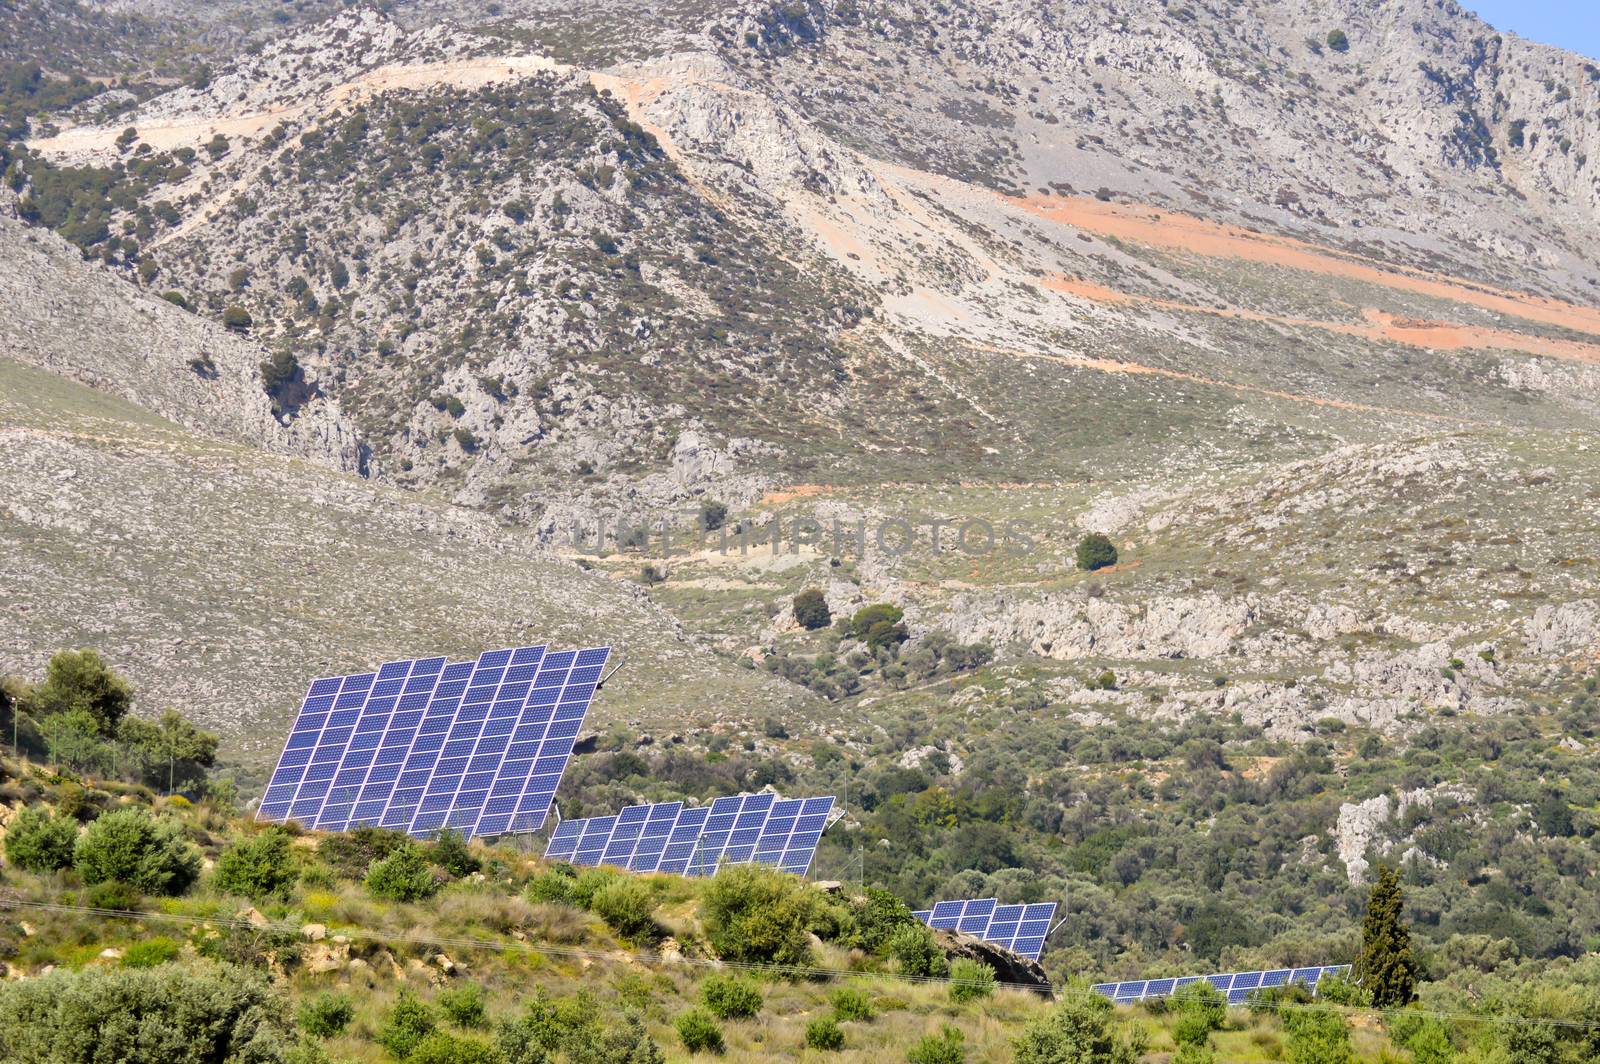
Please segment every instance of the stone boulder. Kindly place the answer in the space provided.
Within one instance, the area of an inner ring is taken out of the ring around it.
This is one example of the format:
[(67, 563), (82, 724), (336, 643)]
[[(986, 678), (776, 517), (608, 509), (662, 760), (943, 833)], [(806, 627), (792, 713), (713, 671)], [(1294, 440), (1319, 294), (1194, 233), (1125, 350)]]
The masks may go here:
[(933, 934), (948, 960), (966, 958), (982, 963), (993, 969), (999, 983), (1030, 988), (1046, 994), (1053, 994), (1051, 982), (1040, 964), (1000, 946), (959, 932), (948, 930), (936, 930)]

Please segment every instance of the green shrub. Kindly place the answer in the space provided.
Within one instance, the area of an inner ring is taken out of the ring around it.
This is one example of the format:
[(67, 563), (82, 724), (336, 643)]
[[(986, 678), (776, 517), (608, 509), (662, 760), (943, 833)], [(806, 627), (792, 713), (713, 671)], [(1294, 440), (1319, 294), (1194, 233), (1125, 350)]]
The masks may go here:
[(805, 630), (819, 630), (832, 624), (832, 616), (825, 597), (821, 591), (816, 589), (806, 589), (795, 596), (792, 602), (793, 615), (796, 622)]
[(764, 867), (745, 865), (726, 868), (712, 880), (703, 897), (702, 914), (707, 938), (721, 959), (735, 962), (809, 967), (814, 960), (808, 939), (818, 895), (798, 879)]
[(891, 892), (867, 886), (862, 902), (852, 904), (852, 915), (855, 927), (854, 943), (869, 953), (882, 954), (893, 934), (904, 927), (921, 926), (909, 907)]
[(115, 1061), (119, 1064), (259, 1064), (277, 1059), (292, 1036), (286, 1004), (265, 978), (254, 973), (205, 963), (194, 965), (161, 965), (150, 969), (90, 968), (76, 972), (61, 969), (41, 978), (0, 983), (0, 1060), (22, 1062)]
[[(958, 1028), (948, 1025), (943, 1027), (939, 1035), (925, 1036), (912, 1046), (907, 1053), (908, 1064), (965, 1064), (966, 1053), (964, 1036)], [(1071, 1064), (1064, 1059), (1060, 1064)]]
[(592, 868), (583, 871), (577, 875), (572, 888), (573, 901), (580, 907), (587, 909), (591, 907), (597, 893), (619, 878), (619, 873), (610, 868)]
[(1314, 1007), (1290, 1010), (1282, 1017), (1286, 1034), (1285, 1057), (1289, 1064), (1349, 1064), (1353, 1057), (1348, 1025), (1343, 1015), (1331, 1009)]
[(505, 1059), (496, 1047), (476, 1039), (453, 1036), (441, 1031), (434, 1031), (424, 1036), (405, 1059), (405, 1064), (504, 1064)]
[(482, 860), (470, 849), (464, 836), (457, 830), (448, 828), (441, 831), (433, 843), (432, 852), (432, 861), (456, 877), (465, 877), (480, 871), (482, 867)]
[(763, 1003), (762, 995), (758, 989), (747, 981), (731, 975), (715, 974), (706, 979), (701, 987), (700, 1000), (707, 1010), (720, 1019), (726, 1020), (752, 1017), (760, 1013)]
[(405, 1060), (410, 1054), (436, 1028), (436, 1021), (430, 1008), (407, 991), (402, 991), (400, 997), (389, 1011), (379, 1032), (377, 1040), (396, 1060)]
[[(240, 332), (247, 331), (253, 326), (253, 319), (249, 312), (240, 306), (231, 304), (224, 308), (222, 322), (227, 329)], [(268, 385), (269, 390), (272, 385)]]
[(991, 996), (995, 990), (996, 978), (993, 969), (979, 961), (966, 958), (959, 958), (950, 964), (950, 996), (953, 1001), (962, 1002)]
[(346, 879), (357, 880), (364, 878), (373, 862), (389, 855), (397, 849), (410, 843), (409, 837), (402, 832), (366, 826), (361, 826), (345, 832), (329, 835), (321, 839), (317, 847), (319, 855), (331, 864), (336, 874)]
[(673, 1025), (685, 1049), (692, 1053), (706, 1052), (723, 1053), (725, 1046), (722, 1031), (712, 1016), (703, 1009), (694, 1008), (679, 1015)]
[(835, 989), (830, 995), (830, 1002), (835, 1017), (841, 1021), (870, 1021), (875, 1017), (876, 1011), (868, 995), (859, 988), (846, 986)]
[(84, 903), (91, 908), (120, 911), (135, 911), (141, 908), (144, 898), (137, 889), (125, 883), (112, 880), (92, 885), (83, 896)]
[(915, 977), (943, 976), (947, 970), (946, 959), (931, 930), (920, 923), (899, 928), (888, 940), (885, 951), (888, 957), (895, 961), (901, 973)]
[(554, 1000), (546, 998), (541, 990), (536, 990), (523, 1015), (500, 1025), (498, 1040), (500, 1051), (508, 1064), (549, 1064), (555, 1054), (560, 1054), (564, 1064), (665, 1064), (665, 1056), (636, 1016), (627, 1013), (619, 1021), (609, 1017), (602, 1025), (602, 1014), (591, 997), (585, 993)]
[(632, 877), (616, 877), (613, 881), (594, 893), (589, 907), (624, 939), (636, 943), (654, 942), (661, 937), (661, 930), (653, 915), (654, 905), (650, 889), (642, 880)]
[(438, 995), (435, 1002), (449, 1023), (462, 1028), (482, 1028), (488, 1024), (484, 989), (476, 983), (467, 983), (444, 991)]
[(386, 857), (373, 862), (366, 876), (365, 885), (368, 891), (376, 897), (405, 902), (423, 901), (436, 893), (440, 885), (430, 865), (419, 846), (409, 843), (395, 850)]
[(904, 615), (901, 609), (885, 602), (864, 607), (856, 612), (850, 620), (850, 632), (856, 639), (864, 639), (874, 626), (883, 623), (892, 625), (900, 623)]
[(134, 942), (125, 948), (119, 963), (124, 968), (150, 968), (173, 961), (180, 955), (181, 947), (176, 941), (165, 937), (155, 937)]
[(1079, 986), (1069, 988), (1063, 1001), (1046, 1016), (1029, 1024), (1013, 1042), (1014, 1064), (1135, 1064), (1143, 1052), (1144, 1046), (1139, 1032), (1135, 1031), (1132, 1040), (1118, 1037), (1111, 1024), (1113, 1007), (1110, 1001)]
[(155, 820), (142, 809), (130, 808), (107, 813), (90, 824), (75, 843), (74, 863), (80, 877), (87, 885), (115, 881), (152, 895), (177, 895), (187, 889), (199, 873), (201, 862), (199, 851), (184, 839), (181, 826), (170, 820)]
[(575, 889), (577, 877), (570, 865), (561, 864), (539, 873), (531, 878), (524, 889), (524, 897), (531, 903), (547, 903), (577, 906)]
[(1118, 559), (1118, 552), (1107, 536), (1099, 533), (1091, 533), (1081, 539), (1076, 548), (1076, 563), (1078, 570), (1093, 571), (1115, 565)]
[(212, 886), (223, 892), (257, 899), (287, 896), (297, 877), (291, 852), (289, 833), (282, 828), (274, 826), (254, 836), (236, 842), (222, 853), (218, 859), (212, 878)]
[(810, 1021), (807, 1025), (805, 1035), (805, 1043), (808, 1048), (826, 1051), (836, 1051), (843, 1048), (845, 1039), (843, 1031), (832, 1016), (820, 1016)]
[(300, 1028), (308, 1034), (322, 1038), (336, 1037), (345, 1030), (353, 1018), (354, 1012), (353, 1005), (349, 997), (341, 993), (329, 992), (306, 998), (301, 1004), (297, 1013), (297, 1021)]
[(1170, 1060), (1170, 1064), (1216, 1064), (1216, 1054), (1207, 1042), (1203, 1041), (1199, 1043), (1189, 1042), (1180, 1042)]
[(54, 872), (72, 865), (79, 825), (71, 818), (54, 815), (39, 805), (24, 808), (13, 817), (8, 826), (5, 838), (5, 851), (8, 862), (21, 869), (40, 874)]
[(1335, 51), (1342, 53), (1348, 51), (1349, 41), (1346, 32), (1339, 28), (1335, 28), (1329, 31), (1326, 37), (1326, 44)]
[(1179, 1042), (1203, 1043), (1212, 1031), (1220, 1029), (1225, 1021), (1227, 1004), (1226, 997), (1207, 980), (1202, 979), (1185, 985), (1172, 995), (1169, 1005), (1181, 1015), (1178, 1031), (1188, 1031), (1190, 1038), (1179, 1037)]

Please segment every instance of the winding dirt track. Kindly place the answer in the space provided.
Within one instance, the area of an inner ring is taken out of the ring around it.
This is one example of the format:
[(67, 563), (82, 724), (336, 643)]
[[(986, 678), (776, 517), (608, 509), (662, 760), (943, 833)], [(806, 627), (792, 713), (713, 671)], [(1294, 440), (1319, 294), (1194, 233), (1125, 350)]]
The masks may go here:
[[(1291, 237), (1265, 234), (1149, 206), (1108, 203), (1089, 197), (1006, 197), (1009, 204), (1045, 220), (1150, 246), (1213, 258), (1229, 258), (1357, 281), (1393, 290), (1479, 307), (1493, 312), (1600, 337), (1600, 308), (1584, 306), (1372, 260), (1308, 243)], [(1405, 336), (1408, 327), (1400, 327), (1391, 340)], [(1482, 330), (1499, 337), (1500, 330)], [(1449, 346), (1441, 341), (1427, 346)]]
[(1375, 343), (1397, 343), (1425, 349), (1452, 351), (1474, 349), (1509, 351), (1600, 365), (1600, 344), (1524, 334), (1508, 330), (1404, 318), (1373, 308), (1363, 308), (1366, 324), (1335, 322), (1269, 314), (1238, 308), (1219, 308), (1131, 294), (1086, 281), (1061, 277), (1051, 277), (1040, 280), (1042, 287), (1099, 303), (1137, 305), (1177, 312), (1265, 323), (1291, 328), (1308, 328), (1360, 338)]

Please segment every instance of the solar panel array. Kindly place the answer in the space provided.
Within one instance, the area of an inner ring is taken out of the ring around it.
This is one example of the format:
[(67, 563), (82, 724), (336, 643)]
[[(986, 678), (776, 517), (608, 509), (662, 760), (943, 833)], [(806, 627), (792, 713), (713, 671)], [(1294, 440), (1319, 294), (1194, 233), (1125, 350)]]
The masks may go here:
[(1225, 995), (1230, 1005), (1244, 1005), (1252, 992), (1301, 983), (1314, 993), (1320, 979), (1329, 976), (1349, 976), (1351, 965), (1327, 966), (1233, 973), (1096, 984), (1092, 989), (1119, 1004), (1128, 1004), (1143, 1000), (1168, 996), (1181, 987), (1205, 979)]
[(934, 929), (956, 930), (1004, 947), (1021, 956), (1037, 960), (1040, 956), (1054, 916), (1056, 903), (1002, 905), (994, 898), (983, 899), (940, 901), (930, 910), (913, 912), (914, 916)]
[(363, 824), (395, 829), (423, 838), (449, 827), (470, 837), (538, 830), (544, 821), (610, 653), (608, 646), (562, 652), (538, 646), (485, 652), (475, 661), (448, 663), (440, 657), (390, 662), (373, 672), (316, 679), (310, 687), (262, 801), (257, 817), (273, 821), (294, 820), (309, 828), (336, 831)]
[(564, 821), (553, 831), (545, 858), (589, 866), (611, 865), (637, 872), (667, 872), (696, 876), (713, 875), (722, 864), (759, 863), (804, 876), (808, 870), (835, 802), (832, 796), (785, 800), (768, 793), (718, 797), (710, 806), (687, 807), (681, 802), (629, 806), (616, 815)]

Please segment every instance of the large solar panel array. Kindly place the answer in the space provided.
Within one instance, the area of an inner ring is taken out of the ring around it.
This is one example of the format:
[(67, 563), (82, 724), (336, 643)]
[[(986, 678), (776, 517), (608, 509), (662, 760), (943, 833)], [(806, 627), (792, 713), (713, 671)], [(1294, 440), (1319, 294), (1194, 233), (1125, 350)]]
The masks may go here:
[(1243, 1005), (1255, 991), (1301, 983), (1314, 993), (1320, 979), (1329, 976), (1349, 976), (1351, 965), (1327, 966), (1233, 973), (1096, 984), (1092, 989), (1119, 1004), (1128, 1004), (1148, 999), (1169, 996), (1183, 986), (1205, 979), (1226, 996), (1228, 1004)]
[(695, 876), (713, 875), (722, 864), (760, 863), (805, 876), (835, 803), (832, 796), (787, 800), (765, 793), (721, 797), (708, 806), (687, 808), (682, 802), (629, 806), (616, 815), (563, 821), (553, 832), (545, 858), (589, 866), (612, 865), (636, 872), (667, 872)]
[(470, 837), (538, 830), (544, 821), (610, 653), (608, 646), (562, 652), (538, 646), (485, 652), (475, 661), (448, 663), (440, 657), (386, 663), (376, 672), (316, 679), (310, 687), (258, 811), (260, 820), (296, 821), (309, 828), (336, 831), (363, 824), (395, 829), (423, 838), (449, 827)]
[(940, 901), (930, 910), (913, 912), (914, 916), (934, 929), (956, 930), (1004, 947), (1021, 956), (1037, 960), (1040, 956), (1054, 916), (1056, 903), (1002, 905), (994, 898), (985, 899)]

